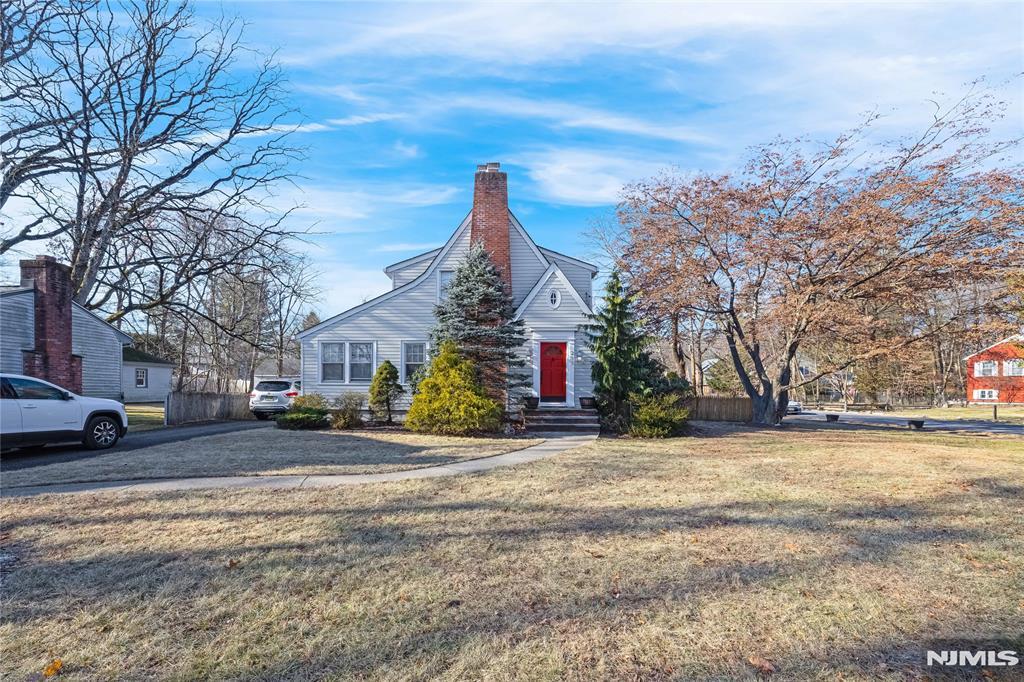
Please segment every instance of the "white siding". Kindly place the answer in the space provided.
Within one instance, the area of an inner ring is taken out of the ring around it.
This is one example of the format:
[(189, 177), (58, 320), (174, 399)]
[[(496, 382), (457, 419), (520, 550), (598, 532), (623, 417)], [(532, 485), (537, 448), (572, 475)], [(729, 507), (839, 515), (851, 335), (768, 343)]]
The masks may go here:
[(22, 350), (32, 350), (34, 346), (34, 291), (25, 291), (0, 296), (0, 371), (8, 373), (22, 374), (24, 368)]
[[(533, 332), (543, 333), (563, 331), (567, 333), (574, 333), (574, 376), (576, 407), (581, 396), (589, 396), (593, 394), (593, 384), (591, 374), (593, 355), (589, 348), (588, 335), (580, 328), (589, 323), (587, 313), (581, 309), (572, 296), (569, 289), (557, 275), (552, 275), (524, 311), (522, 318), (526, 324), (528, 336)], [(557, 308), (552, 308), (550, 304), (550, 295), (552, 290), (558, 290), (561, 300)], [(528, 366), (532, 372), (533, 362), (532, 351), (528, 355)]]
[(557, 264), (580, 296), (589, 306), (593, 306), (592, 295), (592, 274), (589, 269), (576, 264), (572, 261), (544, 249), (544, 253), (548, 260)]
[(425, 258), (417, 262), (411, 263), (399, 269), (392, 270), (390, 273), (393, 283), (393, 288), (396, 288), (412, 281), (426, 270), (432, 262), (433, 258)]
[(76, 305), (72, 305), (72, 353), (82, 356), (82, 394), (89, 396), (121, 400), (122, 358), (122, 346), (121, 339), (115, 330), (92, 314)]
[[(136, 402), (163, 402), (171, 389), (173, 367), (167, 365), (132, 362), (124, 362), (122, 370), (122, 383), (123, 401), (127, 403)], [(137, 388), (135, 384), (135, 368), (145, 368), (148, 372), (148, 386), (144, 388)]]
[(517, 308), (532, 289), (540, 277), (547, 269), (549, 264), (540, 260), (530, 245), (520, 234), (518, 230), (513, 228), (510, 232), (510, 255), (512, 275), (512, 287), (513, 303)]

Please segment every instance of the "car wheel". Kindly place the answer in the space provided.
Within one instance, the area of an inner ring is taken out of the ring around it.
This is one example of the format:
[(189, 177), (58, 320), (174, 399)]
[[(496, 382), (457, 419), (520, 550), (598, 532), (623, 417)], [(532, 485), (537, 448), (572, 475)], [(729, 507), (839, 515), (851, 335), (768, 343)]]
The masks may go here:
[(269, 419), (270, 415), (268, 413), (262, 412), (255, 412), (254, 414), (258, 420), (265, 420)]
[(118, 441), (120, 428), (118, 424), (113, 418), (105, 416), (98, 416), (90, 420), (85, 431), (84, 444), (90, 449), (104, 449), (112, 447)]

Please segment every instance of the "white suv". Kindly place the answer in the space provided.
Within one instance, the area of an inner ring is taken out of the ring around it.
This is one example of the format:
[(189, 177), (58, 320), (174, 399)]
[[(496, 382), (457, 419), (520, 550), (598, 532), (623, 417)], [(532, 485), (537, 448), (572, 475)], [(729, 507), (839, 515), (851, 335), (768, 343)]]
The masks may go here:
[(257, 383), (250, 395), (249, 407), (252, 412), (258, 419), (265, 420), (273, 415), (282, 414), (288, 410), (294, 398), (301, 394), (301, 381), (287, 378), (278, 378), (270, 380), (263, 380)]
[(65, 441), (82, 441), (89, 449), (103, 449), (111, 447), (128, 431), (128, 421), (124, 406), (118, 401), (80, 396), (53, 384), (33, 377), (9, 374), (2, 374), (0, 380), (0, 444), (3, 449)]

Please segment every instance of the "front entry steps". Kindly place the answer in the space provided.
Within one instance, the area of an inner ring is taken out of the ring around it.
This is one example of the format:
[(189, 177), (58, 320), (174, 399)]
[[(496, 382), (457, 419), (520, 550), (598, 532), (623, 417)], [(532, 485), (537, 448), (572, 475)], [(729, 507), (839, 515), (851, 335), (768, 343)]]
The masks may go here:
[(592, 409), (563, 408), (545, 408), (526, 410), (525, 415), (526, 433), (577, 433), (598, 434), (600, 430), (600, 422), (598, 412)]

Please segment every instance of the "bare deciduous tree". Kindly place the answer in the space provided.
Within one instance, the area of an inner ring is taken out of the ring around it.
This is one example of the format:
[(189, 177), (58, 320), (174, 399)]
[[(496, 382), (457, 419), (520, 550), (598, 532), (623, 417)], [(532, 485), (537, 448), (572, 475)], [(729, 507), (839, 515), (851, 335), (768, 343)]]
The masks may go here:
[[(668, 175), (630, 188), (619, 212), (623, 231), (613, 236), (612, 253), (640, 295), (671, 302), (673, 309), (710, 314), (727, 342), (730, 357), (747, 394), (753, 399), (755, 422), (774, 423), (782, 419), (791, 389), (871, 358), (883, 356), (935, 335), (939, 330), (905, 325), (906, 319), (919, 319), (936, 295), (967, 279), (996, 288), (1021, 267), (1023, 176), (1019, 166), (999, 167), (1002, 153), (1016, 142), (990, 141), (987, 128), (1001, 110), (989, 93), (974, 91), (950, 106), (940, 107), (918, 138), (867, 147), (871, 123), (810, 154), (806, 142), (778, 142), (758, 149), (741, 176), (677, 178)], [(840, 340), (849, 352), (811, 376), (794, 375), (796, 354), (809, 338)]]

